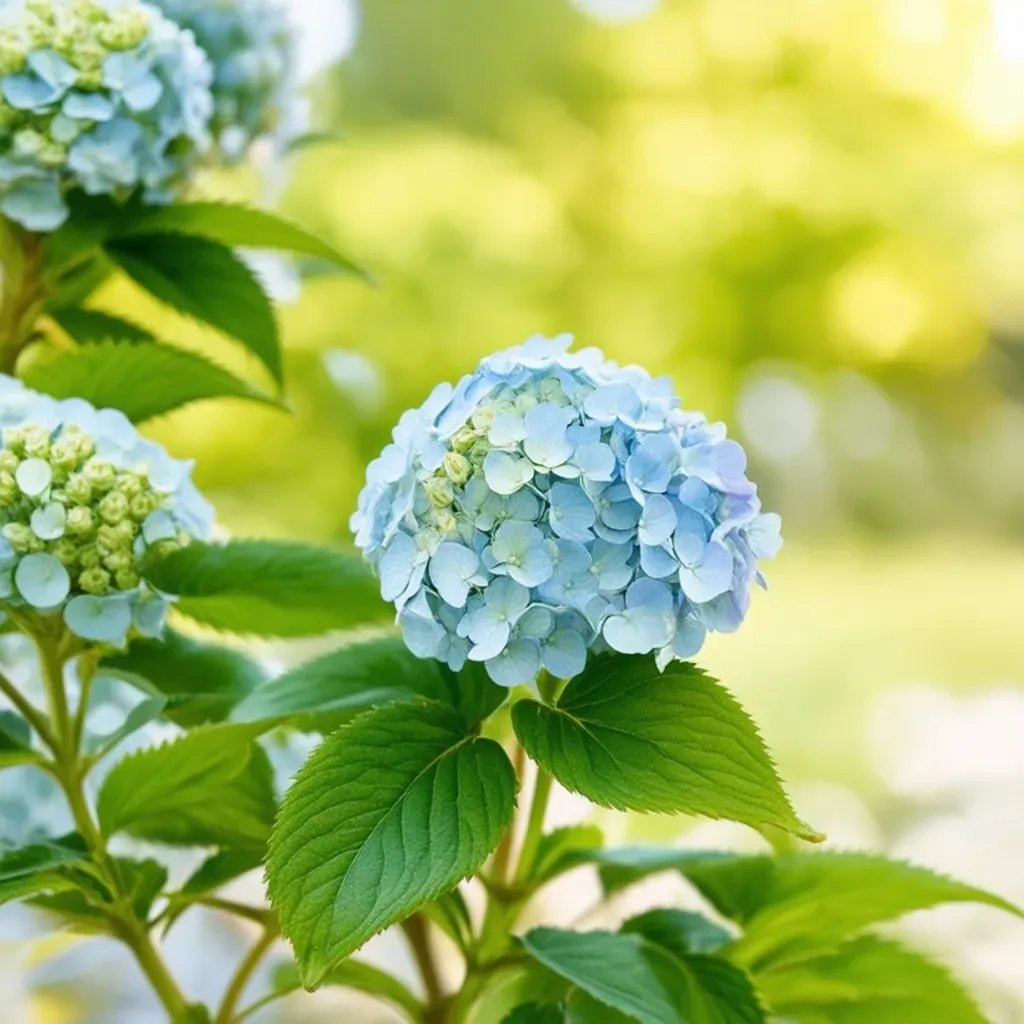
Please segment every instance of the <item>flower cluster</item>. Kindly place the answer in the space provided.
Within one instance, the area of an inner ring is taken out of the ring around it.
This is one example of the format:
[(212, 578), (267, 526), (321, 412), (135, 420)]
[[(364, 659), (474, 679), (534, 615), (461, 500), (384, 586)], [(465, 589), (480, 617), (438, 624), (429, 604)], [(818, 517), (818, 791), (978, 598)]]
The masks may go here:
[(484, 662), (492, 679), (506, 687), (530, 682), (542, 667), (561, 679), (580, 674), (590, 651), (610, 649), (631, 655), (656, 652), (659, 665), (697, 653), (709, 630), (736, 631), (746, 614), (752, 581), (763, 582), (757, 560), (775, 557), (781, 545), (779, 516), (761, 513), (756, 488), (745, 476), (746, 456), (721, 425), (680, 409), (669, 378), (652, 379), (641, 367), (619, 367), (593, 348), (570, 354), (571, 338), (538, 339), (490, 357), (455, 387), (440, 385), (421, 408), (405, 413), (394, 432), (394, 440), (372, 464), (352, 524), (357, 544), (378, 570), (384, 599), (395, 602), (408, 647), (418, 656), (440, 658), (456, 669), (468, 659)]
[(210, 535), (213, 523), (212, 509), (190, 481), (191, 464), (172, 460), (161, 447), (140, 437), (133, 425), (117, 410), (97, 410), (81, 399), (58, 401), (26, 389), (17, 381), (0, 375), (0, 524), (0, 603), (10, 609), (28, 608), (44, 614), (62, 612), (67, 628), (83, 639), (123, 646), (130, 628), (148, 636), (161, 634), (169, 599), (151, 590), (139, 576), (145, 555)]
[(262, 139), (275, 137), (288, 130), (299, 116), (300, 107), (297, 82), (295, 29), (282, 0), (154, 0), (169, 18), (194, 33), (196, 40), (210, 58), (214, 68), (213, 93), (215, 108), (212, 128), (219, 155), (225, 162), (232, 163), (244, 159), (253, 143)]
[(194, 155), (207, 149), (213, 105), (211, 64), (190, 33), (182, 30), (154, 8), (137, 0), (6, 0), (0, 7), (0, 212), (32, 231), (55, 231), (68, 217), (65, 193), (78, 187), (91, 195), (127, 196), (141, 189), (147, 201), (168, 201), (186, 180)]

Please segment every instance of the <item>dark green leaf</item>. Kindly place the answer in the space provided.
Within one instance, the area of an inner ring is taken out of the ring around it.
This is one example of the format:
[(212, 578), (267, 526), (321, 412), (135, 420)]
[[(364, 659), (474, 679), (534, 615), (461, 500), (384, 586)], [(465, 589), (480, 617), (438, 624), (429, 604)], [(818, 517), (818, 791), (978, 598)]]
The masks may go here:
[[(734, 855), (711, 851), (691, 850), (674, 847), (642, 846), (627, 846), (581, 852), (580, 858), (597, 865), (606, 895), (610, 895), (639, 881), (652, 874), (670, 870), (685, 872), (688, 865), (732, 859)], [(724, 916), (735, 918), (735, 914), (725, 912)]]
[(624, 810), (687, 813), (734, 820), (756, 827), (774, 826), (812, 841), (822, 838), (796, 817), (754, 723), (725, 689), (690, 663), (672, 663), (662, 674), (650, 657), (601, 656), (567, 686), (553, 708), (533, 701), (521, 701), (513, 707), (512, 717), (517, 736), (527, 752), (569, 790), (580, 793), (599, 805)]
[(257, 356), (279, 383), (283, 379), (279, 331), (271, 303), (254, 274), (230, 248), (216, 242), (180, 234), (153, 234), (107, 241), (106, 252), (133, 280), (170, 308), (208, 324), (240, 342)]
[[(389, 1003), (403, 1011), (411, 1020), (418, 1021), (422, 1016), (421, 1004), (405, 985), (391, 975), (369, 964), (349, 958), (331, 970), (320, 983), (324, 986), (347, 988), (363, 992)], [(285, 964), (276, 970), (273, 985), (275, 993), (285, 994), (296, 991), (303, 986), (298, 967), (293, 964)]]
[(89, 344), (106, 341), (117, 340), (139, 343), (155, 341), (155, 337), (146, 329), (120, 317), (101, 311), (82, 308), (69, 308), (52, 311), (50, 316), (70, 337), (80, 344)]
[(161, 697), (151, 697), (141, 702), (129, 711), (120, 727), (111, 734), (100, 736), (88, 735), (83, 745), (86, 754), (98, 760), (113, 750), (121, 741), (141, 729), (160, 716), (167, 703), (166, 699)]
[(731, 959), (757, 969), (802, 957), (835, 946), (866, 928), (915, 911), (950, 902), (979, 902), (1020, 914), (1011, 904), (991, 894), (925, 869), (871, 854), (819, 853), (790, 853), (775, 857), (728, 856), (680, 863), (677, 867), (721, 914), (743, 924), (744, 934), (732, 948)]
[(135, 753), (118, 763), (105, 780), (99, 796), (98, 813), (103, 833), (108, 836), (122, 831), (139, 838), (171, 845), (257, 847), (266, 842), (275, 813), (272, 772), (264, 752), (252, 741), (253, 728), (224, 725), (203, 727), (169, 743)]
[(574, 989), (570, 994), (566, 1004), (565, 1013), (565, 1024), (635, 1024), (638, 1018), (624, 1014), (610, 1008), (580, 989)]
[(601, 830), (595, 826), (571, 826), (555, 830), (543, 836), (540, 842), (532, 874), (532, 881), (536, 884), (542, 884), (565, 872), (591, 861), (589, 854), (601, 847), (603, 840)]
[(326, 733), (371, 707), (422, 696), (445, 702), (448, 696), (444, 667), (439, 662), (422, 660), (413, 656), (399, 637), (382, 637), (354, 643), (294, 669), (258, 687), (233, 710), (232, 719), (241, 722), (289, 722), (297, 727)]
[(98, 408), (117, 408), (135, 423), (166, 413), (195, 401), (216, 398), (238, 398), (279, 405), (278, 401), (200, 355), (159, 343), (141, 344), (123, 340), (101, 342), (74, 350), (55, 352), (25, 368), (22, 377), (27, 386), (59, 399), (82, 397)]
[(516, 787), (515, 774), (503, 750), (496, 742), (470, 735), (460, 714), (435, 703), (393, 704), (368, 712), (328, 738), (306, 763), (286, 797), (271, 839), (267, 875), (270, 894), (284, 931), (295, 946), (306, 986), (316, 987), (334, 965), (376, 933), (451, 888), (478, 869), (495, 848), (512, 819)]
[(0, 859), (0, 905), (13, 900), (26, 899), (48, 894), (62, 893), (76, 888), (76, 883), (69, 872), (74, 866), (88, 862), (84, 844), (77, 834), (73, 833), (60, 839), (40, 842), (4, 852)]
[(191, 897), (201, 896), (215, 891), (232, 881), (260, 867), (263, 861), (263, 851), (257, 848), (236, 850), (232, 849), (221, 850), (207, 858), (182, 887), (180, 894)]
[(478, 724), (495, 712), (509, 697), (509, 688), (498, 686), (491, 680), (482, 663), (467, 661), (464, 667), (456, 674), (446, 668), (442, 669), (450, 691), (450, 701), (464, 714), (471, 725)]
[(30, 724), (13, 711), (0, 711), (0, 768), (33, 763), (43, 760), (43, 755), (31, 748), (32, 734)]
[(944, 968), (891, 940), (868, 935), (845, 944), (833, 953), (758, 974), (759, 987), (777, 1016), (801, 1024), (986, 1024), (986, 1020), (965, 990)]
[(669, 908), (652, 910), (629, 920), (623, 926), (622, 931), (641, 935), (650, 942), (664, 948), (677, 957), (683, 958), (691, 954), (715, 953), (731, 942), (733, 937), (728, 931), (700, 914)]
[(503, 1024), (564, 1024), (566, 1019), (564, 1010), (560, 1006), (544, 1005), (532, 1003), (519, 1006), (506, 1017)]
[(133, 642), (127, 651), (108, 657), (102, 664), (103, 673), (123, 678), (147, 692), (162, 695), (167, 699), (166, 717), (185, 728), (224, 720), (236, 706), (264, 681), (263, 669), (242, 653), (223, 646), (197, 642), (168, 629), (161, 640), (143, 639)]
[(473, 940), (473, 930), (469, 909), (461, 892), (456, 888), (421, 907), (422, 913), (440, 928), (463, 950), (468, 950)]
[(153, 859), (147, 859), (139, 861), (120, 858), (115, 861), (119, 876), (128, 893), (135, 916), (142, 921), (148, 920), (149, 914), (155, 901), (167, 884), (168, 874), (165, 867)]
[(383, 603), (371, 570), (360, 558), (293, 542), (240, 540), (221, 545), (193, 543), (149, 568), (147, 578), (159, 589), (182, 598), (176, 606), (181, 613), (208, 626), (241, 634), (286, 637), (304, 636), (393, 620), (393, 609)]
[(232, 248), (249, 248), (285, 251), (325, 260), (354, 275), (367, 279), (367, 274), (330, 244), (301, 227), (270, 212), (240, 205), (217, 202), (207, 202), (148, 207), (118, 224), (117, 239), (156, 235), (176, 235), (197, 237)]

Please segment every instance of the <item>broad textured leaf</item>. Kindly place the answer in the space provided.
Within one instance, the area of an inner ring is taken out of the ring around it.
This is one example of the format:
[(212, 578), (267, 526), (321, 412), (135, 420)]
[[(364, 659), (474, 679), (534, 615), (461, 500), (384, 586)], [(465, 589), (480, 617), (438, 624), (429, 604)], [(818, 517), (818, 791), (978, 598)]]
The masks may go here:
[(232, 710), (264, 681), (263, 669), (241, 652), (220, 645), (200, 643), (168, 629), (161, 640), (145, 639), (134, 641), (127, 651), (108, 657), (101, 665), (104, 674), (116, 676), (136, 685), (145, 692), (159, 694), (168, 700), (164, 716), (184, 728), (225, 720)]
[(605, 1005), (635, 1018), (645, 1024), (687, 1024), (651, 960), (640, 936), (598, 932), (580, 933), (543, 928), (531, 931), (520, 939), (523, 948), (536, 960)]
[(565, 872), (592, 861), (590, 855), (594, 850), (599, 850), (603, 842), (603, 835), (597, 826), (582, 825), (559, 828), (543, 836), (538, 847), (531, 878), (535, 884), (542, 884)]
[[(420, 1020), (422, 1015), (421, 1003), (404, 984), (390, 974), (369, 964), (353, 959), (348, 959), (331, 970), (322, 981), (323, 986), (347, 988), (363, 992), (398, 1007), (412, 1020)], [(293, 964), (285, 964), (275, 971), (273, 982), (274, 992), (285, 994), (296, 991), (302, 987), (302, 981), (298, 967)]]
[(27, 366), (21, 376), (28, 387), (60, 399), (82, 397), (98, 408), (117, 408), (135, 423), (166, 413), (195, 401), (216, 398), (238, 398), (279, 405), (277, 400), (200, 355), (159, 343), (139, 344), (121, 339), (102, 342), (73, 350), (56, 352)]
[(267, 839), (276, 811), (271, 768), (263, 751), (252, 741), (253, 728), (221, 725), (201, 728), (169, 743), (134, 753), (117, 764), (103, 783), (98, 802), (99, 823), (106, 836), (124, 832), (141, 839), (181, 846), (261, 846)]
[(867, 928), (910, 912), (952, 902), (978, 902), (1019, 914), (1019, 910), (997, 896), (922, 868), (874, 854), (818, 853), (787, 853), (774, 858), (766, 856), (730, 856), (681, 863), (678, 868), (722, 914), (742, 924), (745, 933), (732, 949), (731, 958), (759, 970), (770, 963), (784, 962), (836, 945)]
[(284, 931), (295, 946), (306, 986), (320, 985), (329, 969), (375, 934), (473, 874), (496, 847), (512, 818), (517, 780), (508, 759), (498, 743), (468, 734), (462, 715), (445, 706), (424, 702), (392, 705), (370, 711), (328, 738), (300, 771), (283, 804), (271, 839), (267, 875), (270, 894)]
[(444, 668), (440, 662), (417, 659), (398, 637), (382, 637), (354, 643), (294, 669), (258, 687), (233, 710), (232, 719), (241, 722), (289, 722), (301, 728), (327, 733), (368, 708), (420, 696), (446, 702), (448, 695)]
[(368, 566), (358, 557), (298, 543), (279, 541), (239, 540), (220, 545), (195, 542), (148, 568), (147, 577), (157, 588), (180, 597), (176, 609), (196, 621), (221, 630), (243, 634), (283, 637), (305, 636), (393, 620), (393, 610), (380, 599), (378, 585)]
[(43, 760), (43, 754), (31, 748), (32, 732), (29, 723), (13, 711), (0, 711), (0, 768), (9, 767), (37, 762)]
[(470, 724), (475, 725), (492, 715), (509, 698), (509, 688), (499, 686), (490, 679), (483, 663), (468, 661), (457, 674), (442, 666), (442, 674), (449, 692), (449, 699), (466, 717)]
[(134, 281), (172, 309), (206, 323), (240, 342), (258, 357), (279, 383), (283, 377), (279, 331), (272, 305), (254, 274), (230, 248), (211, 240), (178, 234), (152, 234), (107, 241), (105, 251)]
[(651, 942), (662, 947), (681, 958), (693, 954), (715, 953), (731, 942), (733, 937), (730, 932), (700, 914), (672, 908), (652, 910), (631, 919), (624, 924), (621, 930), (625, 932), (639, 934)]
[(566, 1017), (565, 1011), (559, 1006), (545, 1005), (532, 1003), (519, 1006), (506, 1017), (503, 1024), (564, 1024)]
[(151, 697), (142, 701), (128, 712), (121, 726), (110, 734), (86, 736), (83, 745), (86, 755), (99, 759), (109, 753), (122, 741), (159, 717), (168, 703), (164, 697)]
[(138, 343), (155, 341), (154, 335), (146, 329), (137, 324), (106, 312), (78, 307), (54, 310), (49, 315), (72, 339), (81, 344), (90, 344), (113, 340), (120, 340)]
[(834, 953), (758, 974), (758, 985), (777, 1016), (802, 1024), (986, 1024), (986, 1020), (965, 990), (944, 968), (891, 940), (867, 936), (845, 944)]
[(564, 1016), (565, 1024), (634, 1024), (639, 1018), (621, 1013), (608, 1007), (580, 989), (574, 989), (570, 993), (565, 1006)]
[(469, 948), (473, 940), (472, 922), (468, 906), (460, 890), (456, 888), (421, 907), (421, 912), (432, 921), (454, 941), (464, 951)]
[(796, 817), (754, 723), (725, 689), (690, 663), (673, 663), (662, 674), (650, 657), (605, 656), (595, 660), (567, 686), (553, 708), (533, 701), (521, 701), (513, 707), (512, 717), (517, 736), (527, 752), (565, 787), (600, 805), (625, 810), (686, 813), (738, 821), (756, 828), (772, 825), (811, 841), (822, 838)]
[(76, 889), (76, 883), (70, 873), (70, 869), (87, 862), (84, 844), (77, 834), (73, 833), (60, 839), (41, 842), (7, 851), (0, 858), (0, 905), (15, 900), (34, 898), (46, 894), (54, 894)]
[(218, 202), (204, 202), (145, 208), (118, 225), (117, 237), (123, 239), (137, 236), (170, 234), (199, 237), (233, 248), (239, 247), (285, 251), (324, 260), (356, 276), (367, 278), (366, 273), (332, 245), (301, 227), (273, 213), (241, 205)]
[(153, 859), (135, 860), (120, 858), (115, 861), (122, 884), (126, 887), (136, 917), (144, 921), (148, 920), (152, 906), (167, 884), (168, 876), (167, 869), (161, 864)]
[(571, 988), (570, 983), (546, 967), (534, 961), (526, 960), (524, 964), (497, 970), (490, 977), (466, 1014), (467, 1024), (504, 1024), (506, 1016), (522, 1005), (558, 1006), (564, 1004)]

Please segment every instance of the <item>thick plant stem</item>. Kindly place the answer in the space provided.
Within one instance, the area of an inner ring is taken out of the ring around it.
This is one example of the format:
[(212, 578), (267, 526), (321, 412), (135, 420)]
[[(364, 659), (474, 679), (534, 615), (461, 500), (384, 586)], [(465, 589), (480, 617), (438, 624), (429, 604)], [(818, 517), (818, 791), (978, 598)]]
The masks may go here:
[(39, 236), (21, 230), (7, 223), (0, 223), (0, 372), (13, 374), (21, 353), (31, 339), (43, 307), (44, 293), (42, 282), (43, 244)]
[(446, 1001), (434, 949), (431, 943), (427, 919), (423, 914), (416, 913), (402, 923), (401, 927), (419, 971), (423, 983), (426, 1002), (425, 1018), (428, 1024), (440, 1024), (447, 1019)]
[(543, 828), (553, 783), (552, 777), (538, 765), (536, 780), (526, 830), (515, 876), (515, 881), (521, 883), (529, 877), (533, 869), (543, 832)]
[(231, 1024), (236, 1018), (237, 1009), (247, 987), (260, 964), (278, 937), (277, 927), (267, 927), (264, 933), (244, 958), (231, 981), (225, 995), (216, 1019), (216, 1024)]
[(27, 700), (23, 696), (7, 677), (0, 673), (0, 690), (11, 702), (31, 726), (38, 735), (52, 751), (57, 752), (57, 739), (45, 717)]

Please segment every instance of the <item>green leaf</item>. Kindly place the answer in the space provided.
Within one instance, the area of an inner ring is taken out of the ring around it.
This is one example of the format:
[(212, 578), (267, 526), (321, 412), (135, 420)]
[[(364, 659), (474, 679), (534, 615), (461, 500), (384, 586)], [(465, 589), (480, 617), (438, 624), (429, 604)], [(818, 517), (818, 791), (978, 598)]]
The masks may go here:
[(759, 974), (758, 985), (777, 1016), (802, 1024), (974, 1024), (988, 1024), (969, 995), (947, 970), (892, 940), (867, 935), (846, 944), (833, 953)]
[(21, 376), (27, 386), (59, 399), (82, 397), (98, 408), (116, 408), (137, 423), (169, 412), (195, 401), (216, 398), (239, 398), (280, 406), (277, 400), (200, 355), (159, 343), (139, 344), (125, 340), (102, 341), (76, 350), (55, 352), (27, 367)]
[(757, 828), (774, 826), (812, 841), (822, 838), (795, 815), (755, 725), (725, 689), (691, 663), (673, 663), (661, 674), (650, 657), (605, 656), (591, 661), (584, 673), (571, 681), (553, 708), (533, 701), (520, 701), (511, 710), (515, 732), (529, 755), (566, 787), (600, 805), (625, 810), (686, 813), (735, 820)]
[(137, 838), (179, 846), (208, 846), (259, 847), (267, 840), (276, 810), (271, 768), (264, 752), (252, 740), (253, 728), (217, 725), (200, 728), (175, 741), (134, 753), (117, 764), (103, 783), (98, 802), (98, 816), (105, 836), (123, 832)]
[[(690, 850), (673, 847), (643, 846), (625, 846), (623, 847), (581, 851), (580, 856), (585, 862), (597, 864), (605, 895), (610, 895), (640, 881), (649, 875), (670, 870), (677, 870), (684, 873), (689, 865), (732, 859), (734, 855), (712, 851)], [(727, 917), (735, 916), (727, 913)]]
[(979, 902), (1020, 915), (1021, 911), (999, 897), (922, 868), (874, 854), (820, 853), (789, 853), (775, 857), (726, 856), (680, 863), (677, 867), (719, 912), (744, 926), (744, 934), (731, 949), (730, 958), (758, 970), (770, 964), (794, 960), (837, 945), (871, 926), (889, 921), (910, 912), (953, 902)]
[[(395, 1006), (413, 1021), (421, 1021), (422, 1009), (420, 1002), (405, 985), (391, 975), (369, 964), (353, 959), (348, 959), (331, 970), (322, 981), (323, 986), (348, 988), (366, 993)], [(284, 964), (275, 971), (273, 983), (274, 992), (284, 995), (299, 990), (303, 984), (298, 967), (294, 964)]]
[(119, 340), (137, 343), (152, 342), (156, 339), (148, 330), (132, 322), (106, 312), (78, 307), (51, 311), (50, 316), (72, 339), (81, 344), (89, 344), (113, 340)]
[(591, 861), (588, 855), (595, 849), (600, 849), (603, 842), (603, 836), (599, 827), (585, 825), (560, 828), (544, 835), (539, 844), (531, 878), (533, 884), (540, 885), (566, 872)]
[(135, 916), (140, 920), (147, 921), (154, 902), (162, 892), (167, 883), (168, 877), (167, 869), (154, 859), (136, 860), (118, 858), (115, 863), (121, 880), (127, 890)]
[(272, 305), (255, 275), (231, 249), (214, 241), (177, 234), (150, 234), (108, 241), (105, 250), (123, 271), (158, 300), (176, 311), (204, 322), (242, 343), (265, 365), (279, 384), (283, 375), (279, 331)]
[(28, 846), (6, 851), (0, 858), (0, 905), (15, 900), (34, 898), (46, 894), (54, 894), (76, 889), (76, 883), (69, 873), (70, 868), (88, 862), (84, 844), (80, 836), (73, 833), (60, 839), (35, 843)]
[(195, 542), (148, 568), (147, 579), (161, 591), (179, 596), (177, 610), (197, 622), (234, 633), (279, 637), (299, 637), (393, 620), (393, 610), (380, 599), (378, 585), (366, 563), (357, 557), (297, 543), (278, 541), (239, 540), (220, 545)]
[(672, 908), (652, 910), (629, 920), (622, 927), (622, 931), (641, 935), (649, 941), (670, 951), (677, 957), (685, 957), (691, 954), (701, 954), (716, 953), (734, 939), (730, 932), (699, 914)]
[(239, 722), (289, 722), (294, 726), (313, 731), (328, 732), (369, 708), (421, 696), (446, 702), (448, 694), (444, 673), (448, 672), (439, 662), (417, 659), (398, 637), (382, 637), (354, 643), (294, 669), (258, 687), (233, 710), (231, 718)]
[(536, 960), (605, 1005), (647, 1024), (691, 1024), (683, 1018), (648, 955), (643, 940), (638, 936), (599, 932), (580, 933), (543, 928), (533, 930), (520, 939), (523, 948)]
[(164, 716), (184, 728), (225, 720), (233, 709), (264, 681), (263, 669), (241, 652), (219, 645), (200, 643), (171, 630), (166, 630), (162, 639), (142, 639), (134, 641), (128, 650), (105, 659), (101, 667), (104, 674), (116, 676), (137, 686), (145, 692), (165, 697), (167, 702)]
[(621, 1013), (608, 1007), (580, 989), (574, 989), (570, 994), (565, 1007), (565, 1024), (633, 1024), (638, 1018)]
[(468, 661), (458, 673), (454, 673), (442, 666), (442, 672), (449, 691), (449, 701), (462, 712), (471, 725), (475, 725), (486, 719), (505, 703), (510, 693), (508, 688), (499, 686), (491, 680), (484, 665), (479, 662)]
[(251, 849), (232, 849), (220, 850), (205, 860), (202, 864), (190, 877), (180, 891), (183, 896), (193, 897), (205, 895), (221, 888), (236, 879), (260, 867), (263, 861), (263, 851), (256, 848)]
[(423, 914), (436, 924), (443, 931), (464, 951), (469, 949), (473, 941), (473, 930), (469, 909), (461, 892), (457, 888), (424, 905), (421, 909)]
[(116, 234), (117, 239), (156, 235), (177, 235), (197, 237), (225, 246), (286, 251), (327, 261), (356, 276), (369, 280), (367, 274), (332, 245), (301, 227), (270, 212), (241, 205), (218, 202), (204, 202), (145, 208), (119, 224)]
[(97, 760), (109, 753), (123, 740), (158, 718), (166, 706), (166, 699), (161, 697), (151, 697), (141, 702), (129, 711), (120, 727), (110, 734), (99, 736), (89, 735), (84, 744), (85, 753)]
[(370, 711), (328, 738), (306, 763), (284, 801), (271, 839), (267, 875), (270, 895), (285, 933), (295, 947), (307, 987), (316, 987), (335, 964), (378, 932), (451, 888), (478, 869), (495, 848), (511, 822), (517, 782), (511, 764), (498, 743), (470, 735), (459, 713), (432, 702), (393, 704)]
[(506, 1017), (503, 1024), (564, 1024), (566, 1019), (565, 1013), (561, 1007), (534, 1003), (520, 1005)]
[(32, 749), (32, 731), (29, 724), (14, 711), (0, 711), (0, 768), (36, 763), (44, 759), (42, 753)]

